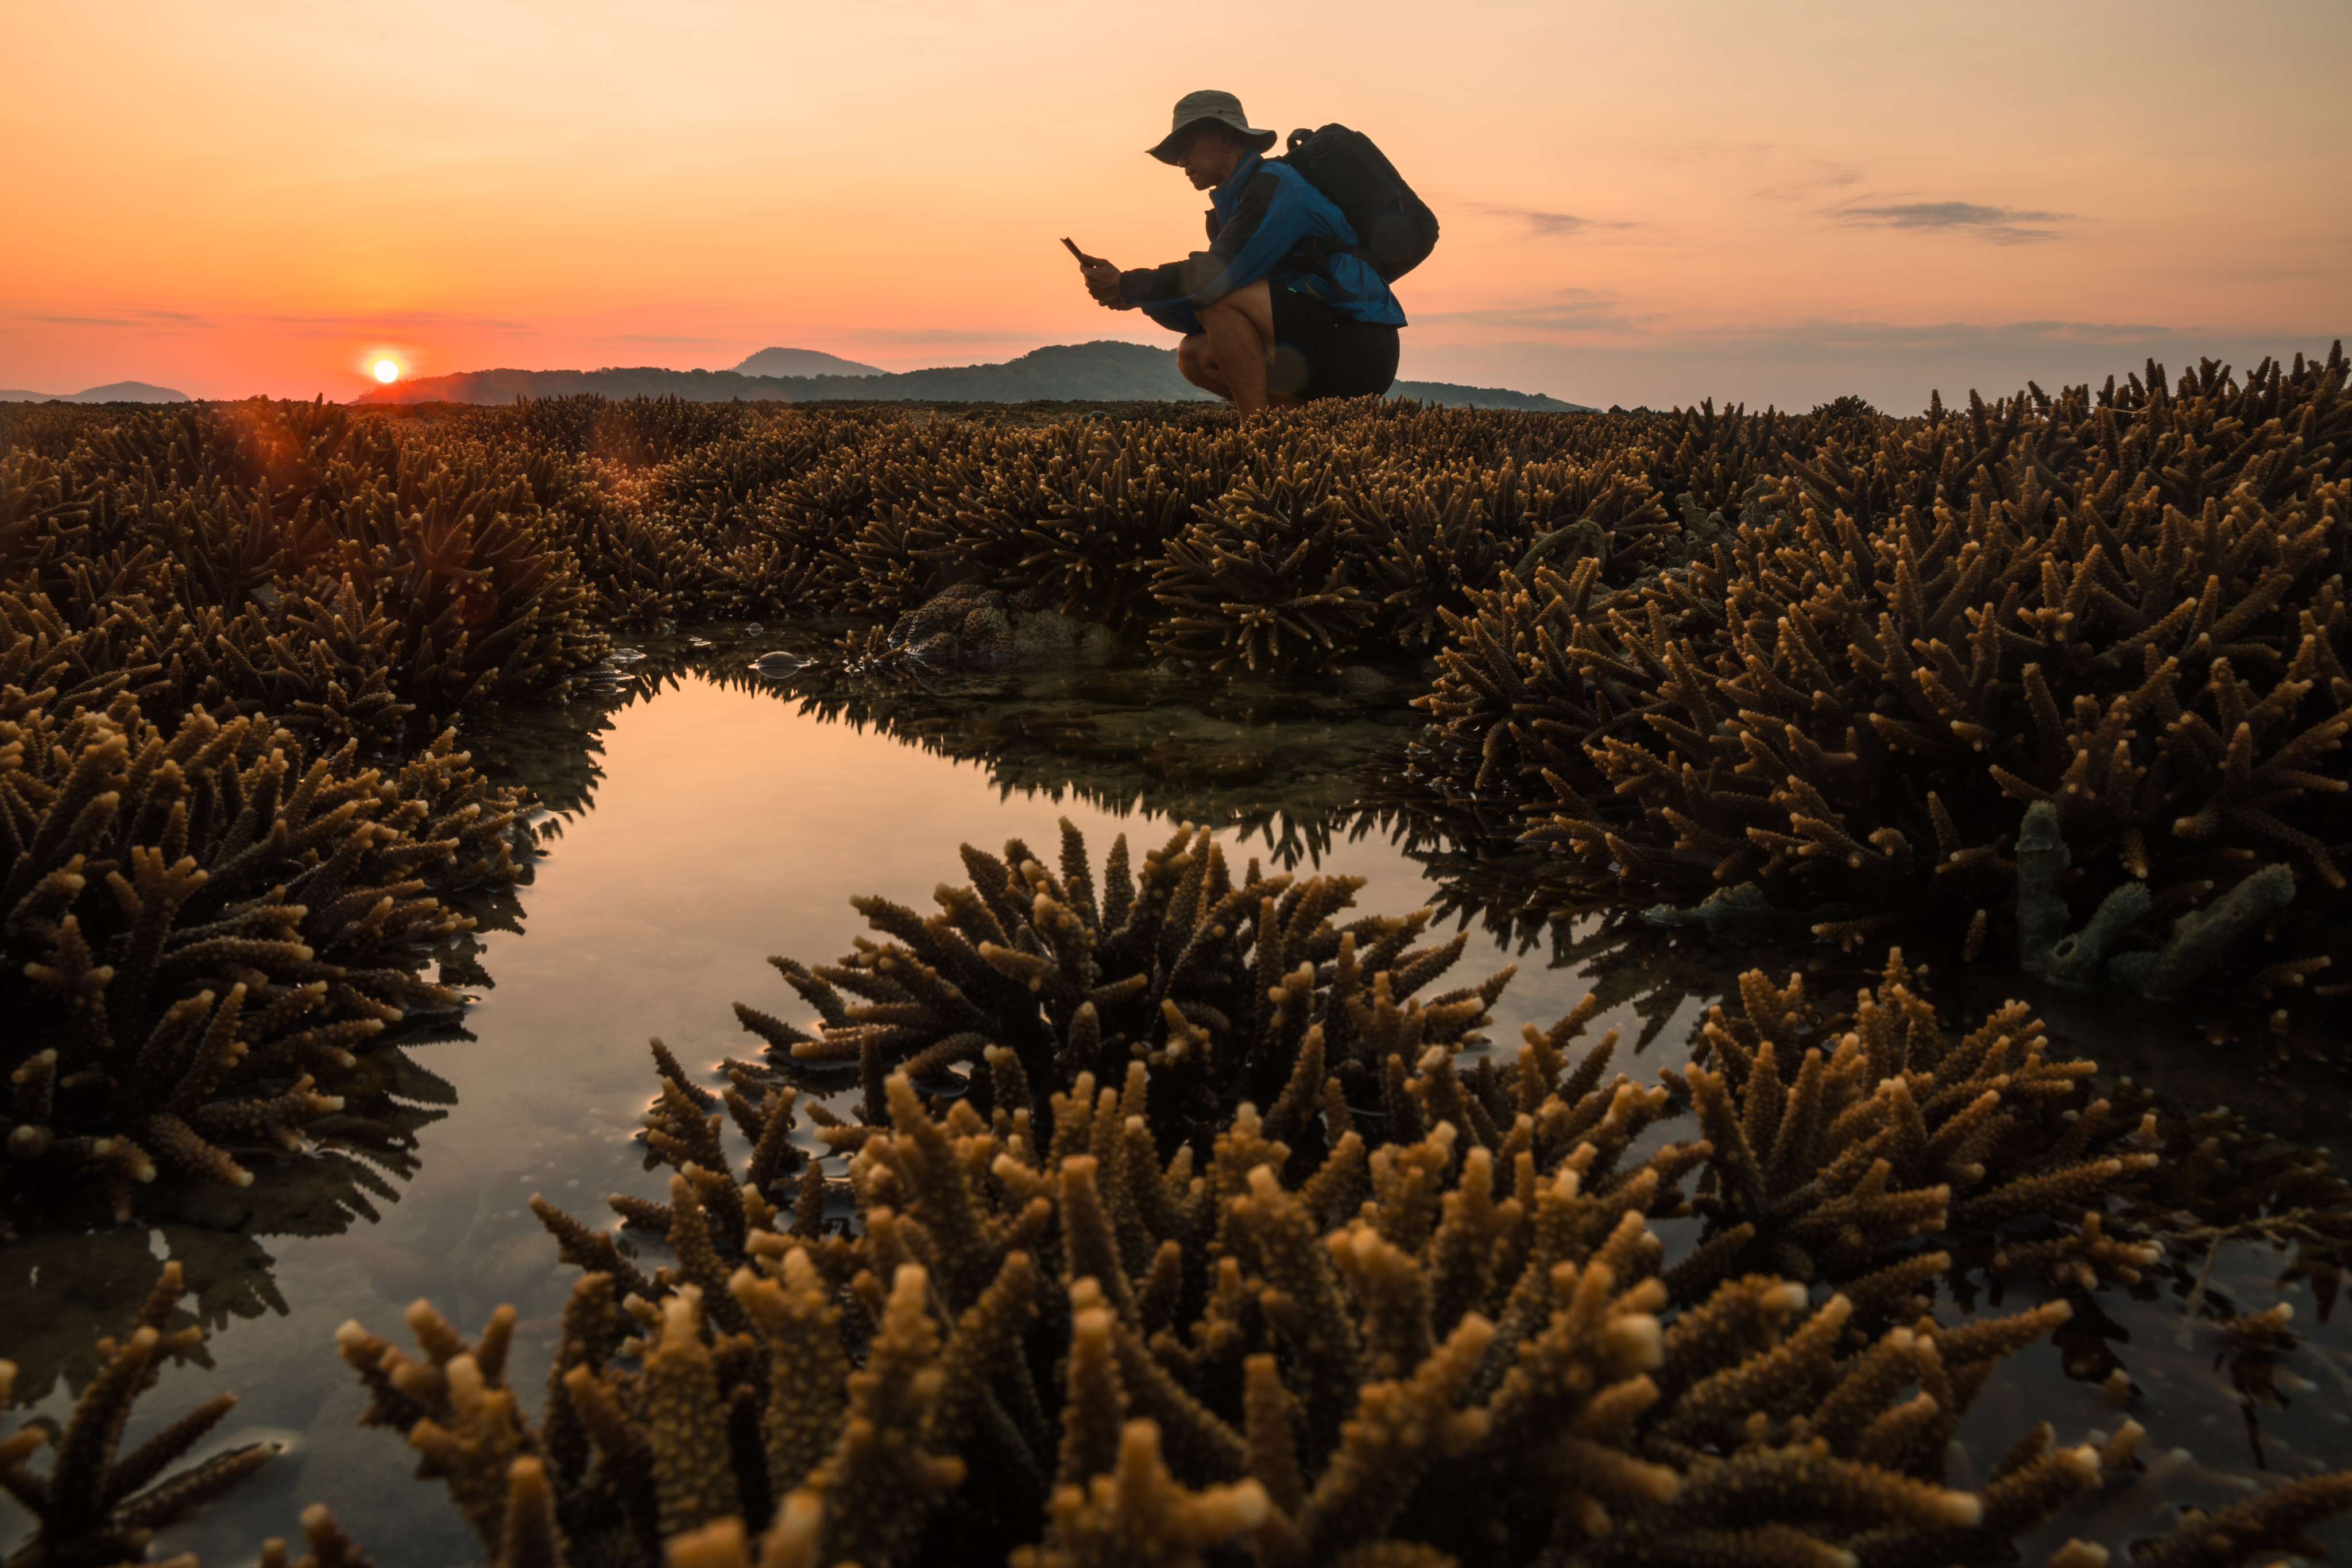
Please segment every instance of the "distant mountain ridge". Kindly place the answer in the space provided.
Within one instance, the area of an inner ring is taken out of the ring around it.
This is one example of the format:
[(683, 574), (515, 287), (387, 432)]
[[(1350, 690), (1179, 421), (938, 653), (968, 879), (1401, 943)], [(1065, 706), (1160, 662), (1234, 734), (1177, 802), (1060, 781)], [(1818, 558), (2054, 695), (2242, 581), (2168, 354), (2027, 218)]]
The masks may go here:
[(792, 377), (830, 374), (854, 376), (879, 375), (888, 373), (877, 367), (820, 351), (796, 348), (769, 347), (751, 355), (731, 369), (738, 374), (759, 377)]
[(128, 402), (165, 403), (194, 401), (186, 394), (174, 389), (133, 381), (110, 383), (74, 393), (45, 393), (16, 389), (0, 389), (0, 402), (62, 402), (79, 403)]
[[(1173, 350), (1109, 340), (1044, 347), (1005, 362), (887, 373), (751, 374), (737, 371), (677, 371), (654, 367), (545, 371), (500, 369), (417, 379), (371, 391), (353, 401), (364, 404), (436, 402), (506, 405), (520, 398), (594, 393), (615, 398), (669, 395), (698, 402), (752, 401), (808, 402), (854, 400), (1013, 402), (1037, 401), (1213, 401), (1181, 378)], [(1399, 382), (1390, 395), (1455, 406), (1511, 408), (1549, 412), (1591, 412), (1584, 407), (1539, 394), (1436, 382)], [(768, 358), (816, 351), (769, 349), (749, 358), (743, 365), (794, 362)]]

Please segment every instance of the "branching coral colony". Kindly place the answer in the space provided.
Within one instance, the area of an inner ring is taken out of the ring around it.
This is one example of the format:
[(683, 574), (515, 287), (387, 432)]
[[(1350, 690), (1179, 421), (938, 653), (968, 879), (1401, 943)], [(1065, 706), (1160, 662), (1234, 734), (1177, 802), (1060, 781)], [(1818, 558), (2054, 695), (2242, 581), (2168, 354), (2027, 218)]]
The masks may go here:
[(482, 701), (540, 690), (594, 664), (605, 626), (777, 611), (900, 618), (950, 590), (1014, 594), (1197, 664), (1297, 674), (1330, 671), (1371, 651), (1445, 643), (1429, 739), (1410, 772), (1438, 800), (1515, 814), (1531, 842), (1681, 903), (1742, 887), (1851, 941), (1907, 912), (1944, 922), (2041, 973), (2168, 993), (2219, 982), (2257, 1005), (2339, 987), (2352, 936), (2341, 860), (2352, 826), (2340, 763), (2352, 688), (2344, 673), (2347, 371), (2340, 350), (2323, 361), (2161, 375), (1895, 421), (1843, 402), (1799, 417), (1699, 410), (1567, 418), (1364, 403), (1318, 405), (1254, 433), (1167, 416), (1015, 429), (885, 412), (567, 400), (408, 420), (265, 402), (160, 413), (37, 410), (10, 416), (0, 496), (12, 622), (87, 634), (94, 669), (157, 666), (154, 684), (219, 719), (252, 713), (320, 737), (382, 737)]
[(0, 658), (0, 1008), (9, 1019), (6, 1196), (12, 1219), (42, 1213), (95, 1191), (121, 1219), (142, 1185), (162, 1177), (247, 1184), (251, 1154), (301, 1150), (306, 1128), (341, 1108), (312, 1075), (352, 1062), (351, 1051), (411, 1009), (455, 1007), (457, 994), (417, 977), (415, 947), (470, 925), (427, 893), (428, 884), (513, 879), (519, 829), (513, 798), (488, 789), (446, 734), (397, 768), (362, 767), (353, 742), (313, 757), (292, 734), (264, 720), (173, 712), (169, 732), (149, 717), (135, 685), (154, 670), (88, 674), (86, 638), (50, 631), (20, 632)]
[[(503, 1378), (514, 1315), (502, 1308), (474, 1344), (422, 1302), (407, 1315), (420, 1354), (347, 1324), (341, 1351), (374, 1397), (366, 1420), (406, 1433), (498, 1563), (1118, 1564), (1248, 1557), (1261, 1563), (1940, 1563), (2001, 1560), (2020, 1536), (2091, 1511), (2163, 1526), (2164, 1505), (2137, 1493), (2137, 1424), (2071, 1448), (2034, 1427), (1969, 1491), (1948, 1485), (1953, 1434), (1997, 1364), (2067, 1320), (2066, 1301), (1948, 1326), (1927, 1310), (1937, 1277), (1970, 1266), (2040, 1269), (2074, 1291), (2137, 1277), (2162, 1250), (2133, 1212), (2170, 1204), (2158, 1154), (2186, 1140), (2251, 1172), (2256, 1142), (2093, 1096), (2090, 1063), (2054, 1061), (2032, 1018), (2012, 1008), (1957, 1041), (1937, 1029), (1898, 956), (1836, 1030), (1802, 993), (1750, 974), (1738, 1019), (1717, 1010), (1700, 1064), (1648, 1091), (1608, 1071), (1614, 1035), (1572, 1056), (1592, 1006), (1528, 1039), (1515, 1063), (1456, 1067), (1484, 998), (1454, 1003), (1436, 1041), (1401, 1009), (1432, 962), (1397, 944), (1371, 959), (1329, 917), (1347, 890), (1317, 881), (1260, 891), (1260, 919), (1324, 956), (1271, 988), (1287, 1024), (1211, 1033), (1168, 1006), (1163, 1030), (1121, 1038), (1090, 1025), (1084, 1061), (990, 1049), (968, 1094), (928, 1101), (890, 1027), (929, 1037), (961, 991), (908, 940), (904, 912), (864, 906), (895, 941), (825, 973), (882, 995), (847, 1004), (814, 971), (782, 966), (829, 1019), (731, 1071), (723, 1114), (656, 1043), (663, 1095), (646, 1120), (653, 1155), (671, 1167), (668, 1205), (614, 1198), (625, 1221), (665, 1230), (675, 1262), (645, 1274), (610, 1236), (534, 1200), (571, 1261), (582, 1265), (538, 1421)], [(2352, 1502), (2352, 1474), (2300, 1479), (2135, 1545), (2143, 1562), (2248, 1563)], [(975, 964), (1023, 979), (1024, 1003), (992, 998), (991, 1032), (1047, 1031), (1059, 954), (1087, 943), (1096, 923), (1064, 918), (1081, 853), (1057, 881), (1024, 856), (1043, 968), (1014, 964), (1023, 937), (975, 946)], [(2340, 1236), (2352, 1196), (2315, 1160), (2263, 1171), (2253, 1206)], [(801, 1074), (854, 1036), (858, 1060), (885, 1071), (860, 1124), (845, 1124), (803, 1098)], [(856, 1211), (845, 1230), (828, 1220), (821, 1168), (787, 1141), (801, 1108), (846, 1166)], [(1226, 1070), (1244, 1076), (1272, 1055), (1270, 1103), (1202, 1120), (1184, 1110)], [(1005, 862), (973, 854), (974, 885), (943, 890), (933, 949), (959, 909), (973, 919)], [(1696, 1216), (1703, 1238), (1671, 1267), (1654, 1222)], [(2021, 1242), (2004, 1222), (2029, 1210), (2062, 1222)], [(727, 1119), (753, 1146), (739, 1177), (722, 1142)], [(2053, 1563), (2104, 1563), (2105, 1547), (2074, 1541)], [(1156, 867), (1199, 852), (1182, 837)]]
[(1723, 889), (1725, 908), (1858, 904), (1815, 927), (1854, 940), (1909, 912), (1968, 928), (1970, 949), (2011, 945), (2027, 969), (2081, 983), (2112, 978), (2164, 996), (2220, 975), (2254, 1003), (2305, 988), (2340, 998), (2352, 939), (2343, 859), (2352, 834), (2342, 749), (2352, 718), (2345, 570), (2352, 552), (2352, 405), (2341, 347), (2324, 362), (2264, 363), (2242, 386), (2210, 362), (2168, 392), (2162, 377), (2010, 401), (1858, 429), (1750, 484), (1709, 559), (1615, 591), (1585, 561), (1508, 577), (1457, 618), (1415, 775), (1440, 794), (1519, 808), (1528, 841), (1679, 899)]
[[(152, 1537), (237, 1485), (281, 1451), (277, 1442), (248, 1443), (225, 1449), (167, 1475), (165, 1471), (198, 1448), (238, 1403), (235, 1395), (217, 1395), (168, 1424), (126, 1453), (121, 1446), (134, 1401), (156, 1385), (164, 1363), (201, 1359), (205, 1335), (200, 1326), (171, 1326), (184, 1287), (180, 1265), (172, 1261), (134, 1318), (127, 1339), (98, 1342), (99, 1367), (63, 1425), (34, 1421), (0, 1441), (0, 1487), (37, 1519), (37, 1530), (8, 1560), (13, 1568), (66, 1568), (69, 1565), (145, 1563)], [(367, 1561), (322, 1505), (313, 1505), (301, 1516), (309, 1548), (299, 1568), (366, 1568)], [(16, 1367), (0, 1359), (0, 1407), (12, 1403)], [(285, 1568), (284, 1542), (266, 1542), (261, 1560), (271, 1568)], [(55, 1450), (46, 1473), (36, 1472), (27, 1463), (47, 1446)], [(184, 1568), (195, 1568), (195, 1558), (184, 1555), (169, 1561)]]
[[(316, 1076), (401, 1012), (452, 1002), (402, 955), (462, 925), (436, 892), (514, 875), (520, 803), (470, 771), (446, 723), (481, 704), (553, 689), (604, 656), (607, 627), (782, 611), (897, 619), (952, 590), (1060, 611), (1199, 665), (1314, 675), (1379, 650), (1446, 643), (1415, 779), (1423, 800), (1509, 815), (1535, 845), (1730, 920), (1805, 910), (1822, 935), (1858, 943), (1916, 909), (2059, 980), (2338, 994), (2347, 946), (2347, 366), (2341, 353), (2233, 378), (2221, 366), (1896, 421), (1844, 402), (1801, 417), (1698, 410), (1572, 418), (1328, 404), (1245, 433), (1188, 414), (1019, 429), (879, 412), (569, 400), (392, 419), (305, 404), (0, 411), (0, 1002), (12, 1020), (8, 1134), (15, 1212), (89, 1192), (121, 1213), (152, 1176), (234, 1181), (335, 1109)], [(510, 1312), (471, 1344), (420, 1303), (415, 1358), (352, 1325), (342, 1351), (500, 1563), (1938, 1563), (1995, 1560), (2097, 1501), (2147, 1563), (2242, 1563), (2352, 1501), (2347, 1476), (2308, 1476), (2185, 1521), (2133, 1504), (2135, 1425), (2070, 1448), (2043, 1425), (1958, 1490), (1946, 1469), (1961, 1417), (2000, 1359), (2058, 1327), (2067, 1301), (2158, 1268), (2167, 1243), (2263, 1236), (2329, 1289), (2352, 1205), (2324, 1165), (2266, 1145), (2219, 1113), (2177, 1124), (2051, 1050), (2021, 1008), (1947, 1036), (1898, 958), (1847, 1013), (1752, 975), (1687, 1065), (1649, 1088), (1609, 1074), (1610, 1040), (1573, 1056), (1589, 1007), (1503, 1061), (1473, 1046), (1507, 976), (1421, 1000), (1462, 953), (1415, 915), (1341, 922), (1353, 881), (1263, 875), (1189, 830), (1146, 856), (972, 852), (933, 915), (862, 900), (877, 935), (835, 966), (777, 965), (819, 1018), (810, 1029), (739, 1008), (768, 1048), (714, 1104), (666, 1054), (648, 1144), (673, 1170), (667, 1201), (614, 1200), (675, 1258), (648, 1273), (605, 1231), (536, 1205), (582, 1278), (538, 1422), (506, 1385)], [(119, 1458), (124, 1411), (178, 1340), (162, 1300), (104, 1359), (45, 1477), (26, 1469), (42, 1429), (8, 1440), (1, 1481), (43, 1520), (25, 1563), (112, 1561), (254, 1460), (232, 1456), (157, 1483), (219, 1416), (217, 1402)], [(1939, 1323), (1934, 1296), (1978, 1271), (2037, 1277), (2057, 1294), (2023, 1313)], [(305, 1565), (364, 1561), (322, 1510), (310, 1513)], [(848, 1226), (795, 1126), (847, 1165)], [(2260, 1313), (2229, 1332), (2267, 1346), (2284, 1331)], [(854, 1123), (817, 1098), (854, 1086)], [(753, 1145), (736, 1171), (721, 1121)]]

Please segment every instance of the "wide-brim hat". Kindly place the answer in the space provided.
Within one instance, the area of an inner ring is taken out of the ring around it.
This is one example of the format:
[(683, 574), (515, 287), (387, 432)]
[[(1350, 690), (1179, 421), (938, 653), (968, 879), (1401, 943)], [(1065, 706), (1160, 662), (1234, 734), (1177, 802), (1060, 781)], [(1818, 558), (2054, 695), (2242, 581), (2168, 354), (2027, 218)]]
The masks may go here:
[(1230, 93), (1212, 89), (1185, 94), (1174, 106), (1171, 132), (1162, 141), (1147, 150), (1150, 155), (1165, 163), (1176, 164), (1186, 134), (1193, 126), (1204, 121), (1214, 121), (1227, 126), (1255, 143), (1256, 151), (1263, 154), (1278, 138), (1277, 131), (1250, 127), (1238, 98)]

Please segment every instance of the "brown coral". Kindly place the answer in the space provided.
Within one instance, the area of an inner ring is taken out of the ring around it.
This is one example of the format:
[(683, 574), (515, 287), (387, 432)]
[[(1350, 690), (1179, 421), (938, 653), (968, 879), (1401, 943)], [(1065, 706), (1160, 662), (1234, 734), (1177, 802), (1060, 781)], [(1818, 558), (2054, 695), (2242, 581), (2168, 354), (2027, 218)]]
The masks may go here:
[[(2343, 677), (2347, 365), (2339, 351), (2324, 363), (2263, 364), (2241, 385), (2210, 363), (2169, 392), (2153, 367), (2147, 385), (2019, 397), (1836, 441), (1758, 489), (1712, 559), (1612, 596), (1585, 566), (1506, 580), (1455, 622), (1420, 775), (1441, 790), (1522, 802), (1530, 841), (1651, 886), (1759, 885), (1786, 907), (1841, 898), (1939, 910), (1958, 922), (2022, 895), (2020, 824), (2029, 804), (2049, 803), (2074, 867), (2055, 930), (2012, 929), (2031, 962), (2116, 889), (2140, 883), (2147, 896), (2108, 936), (2120, 953), (2156, 952), (2184, 913), (2214, 904), (2268, 863), (2293, 876), (2297, 920), (2334, 929), (2344, 881), (2336, 861), (2352, 827), (2331, 762), (2352, 716), (2352, 685)], [(2333, 954), (2335, 937), (2315, 934), (2308, 968)], [(1823, 934), (1853, 938), (1863, 928), (1834, 921)]]
[[(1727, 1268), (1719, 1249), (1704, 1270), (1672, 1267), (1650, 1226), (1695, 1171), (1721, 1182), (1738, 1158), (1642, 1135), (1676, 1102), (1603, 1074), (1607, 1050), (1568, 1061), (1588, 1010), (1528, 1040), (1514, 1071), (1463, 1073), (1439, 1045), (1388, 1073), (1386, 1141), (1370, 1150), (1343, 1099), (1308, 1100), (1282, 1117), (1321, 1121), (1320, 1154), (1304, 1158), (1245, 1104), (1200, 1160), (1190, 1145), (1162, 1158), (1147, 1133), (1159, 1082), (1138, 1061), (1122, 1093), (1077, 1077), (1044, 1139), (1031, 1116), (929, 1108), (903, 1072), (884, 1082), (887, 1119), (846, 1144), (859, 1219), (847, 1236), (782, 1219), (752, 1186), (740, 1190), (751, 1223), (727, 1289), (743, 1315), (722, 1321), (695, 1279), (712, 1228), (692, 1191), (698, 1165), (673, 1180), (669, 1235), (681, 1264), (616, 1313), (608, 1277), (582, 1281), (545, 1432), (577, 1422), (595, 1439), (551, 1460), (551, 1483), (573, 1548), (625, 1539), (642, 1561), (666, 1538), (677, 1561), (746, 1561), (747, 1528), (717, 1516), (731, 1496), (781, 1562), (907, 1562), (947, 1548), (1070, 1564), (1150, 1548), (1174, 1561), (1237, 1539), (1272, 1568), (1426, 1547), (1472, 1562), (1525, 1562), (1545, 1548), (1583, 1563), (1978, 1560), (2091, 1491), (2120, 1486), (2131, 1443), (2069, 1448), (2032, 1433), (1974, 1495), (1941, 1484), (1955, 1426), (1998, 1362), (2068, 1319), (2064, 1302), (1947, 1327), (1866, 1267), (1911, 1239), (1899, 1223), (1853, 1269), (1859, 1298)], [(2020, 1086), (2011, 1115), (2095, 1131), (2036, 1152), (2022, 1138), (1965, 1191), (2005, 1202), (2041, 1176), (2069, 1183), (2105, 1113), (2064, 1118), (2080, 1076), (2040, 1061), (2017, 1019), (1949, 1042), (1910, 1004), (1899, 962), (1840, 1056), (1838, 1085), (1875, 1061), (1883, 1085), (1989, 1072)], [(1710, 1048), (1753, 1105), (1778, 1047), (1754, 1022), (1796, 1036), (1818, 1021), (1798, 988), (1774, 988), (1752, 975), (1743, 1023), (1714, 1019)], [(377, 1341), (351, 1338), (389, 1425), (440, 1421), (380, 1392), (441, 1385)], [(661, 1357), (690, 1369), (696, 1401), (743, 1414), (684, 1425), (663, 1415)], [(1774, 1102), (1785, 1119), (1880, 1103), (1841, 1087)], [(1937, 1113), (1927, 1139), (1948, 1166), (1991, 1153)], [(457, 1493), (487, 1524), (504, 1454), (487, 1455)], [(427, 1315), (419, 1334), (436, 1359), (467, 1353)], [(555, 1450), (504, 1406), (515, 1446)], [(625, 1518), (583, 1513), (588, 1498), (622, 1499)], [(2263, 1517), (2304, 1519), (2300, 1491)], [(669, 1134), (671, 1158), (713, 1151)], [(2101, 1168), (2095, 1197), (2135, 1176)]]
[[(195, 1407), (128, 1452), (118, 1452), (131, 1406), (157, 1378), (163, 1359), (184, 1360), (203, 1344), (201, 1327), (170, 1328), (183, 1289), (180, 1266), (171, 1262), (138, 1313), (127, 1339), (99, 1342), (100, 1366), (60, 1431), (31, 1424), (0, 1443), (0, 1485), (39, 1522), (34, 1536), (8, 1560), (22, 1568), (142, 1561), (154, 1531), (186, 1516), (251, 1474), (278, 1451), (275, 1443), (246, 1444), (166, 1476), (166, 1471), (204, 1438), (237, 1403), (234, 1396), (222, 1395)], [(57, 1451), (45, 1475), (29, 1469), (26, 1460), (52, 1442)], [(0, 1404), (8, 1401), (16, 1374), (15, 1364), (0, 1360)]]
[[(939, 913), (926, 917), (878, 897), (853, 902), (887, 941), (865, 941), (839, 964), (812, 968), (784, 957), (772, 960), (820, 1018), (813, 1032), (739, 1003), (737, 1017), (768, 1043), (771, 1068), (786, 1082), (820, 1085), (859, 1074), (868, 1122), (884, 1119), (884, 1078), (902, 1066), (918, 1083), (948, 1083), (950, 1069), (965, 1067), (974, 1106), (1032, 1116), (1038, 1138), (1061, 1135), (1053, 1097), (1087, 1072), (1115, 1082), (1136, 1062), (1151, 1073), (1160, 1124), (1215, 1114), (1227, 1097), (1244, 1093), (1270, 1104), (1293, 1077), (1302, 1043), (1318, 1028), (1322, 1060), (1359, 1105), (1379, 1102), (1384, 1055), (1460, 1041), (1479, 1024), (1509, 973), (1421, 1002), (1412, 996), (1454, 963), (1464, 940), (1416, 947), (1428, 914), (1334, 924), (1359, 885), (1355, 878), (1263, 876), (1254, 861), (1237, 883), (1219, 845), (1205, 830), (1181, 829), (1133, 869), (1123, 835), (1109, 852), (1098, 887), (1082, 837), (1066, 821), (1055, 873), (1024, 843), (1009, 843), (1002, 859), (966, 846), (968, 886), (938, 888)], [(1320, 1069), (1303, 1092), (1320, 1092)]]
[[(31, 694), (14, 683), (0, 689), (0, 993), (14, 1020), (5, 1125), (16, 1197), (32, 1197), (26, 1178), (52, 1171), (102, 1192), (117, 1218), (128, 1214), (135, 1187), (158, 1176), (246, 1183), (251, 1151), (299, 1152), (304, 1125), (341, 1108), (314, 1075), (350, 1064), (352, 1051), (411, 1009), (455, 1007), (456, 993), (425, 982), (386, 948), (446, 936), (470, 925), (428, 891), (460, 881), (514, 878), (518, 801), (487, 788), (446, 737), (397, 769), (361, 767), (352, 747), (313, 758), (291, 734), (240, 716), (222, 724), (197, 711), (167, 734), (125, 693), (101, 709), (62, 706), (53, 685)], [(19, 642), (0, 679), (40, 664)]]

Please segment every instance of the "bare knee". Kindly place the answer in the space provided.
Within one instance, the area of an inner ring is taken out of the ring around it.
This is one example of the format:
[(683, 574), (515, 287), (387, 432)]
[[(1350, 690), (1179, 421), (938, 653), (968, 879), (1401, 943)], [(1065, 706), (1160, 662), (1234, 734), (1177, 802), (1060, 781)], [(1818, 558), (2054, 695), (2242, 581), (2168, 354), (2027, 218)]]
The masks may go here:
[(1218, 388), (1216, 361), (1205, 334), (1191, 334), (1182, 339), (1177, 348), (1178, 368), (1186, 380), (1213, 391)]

